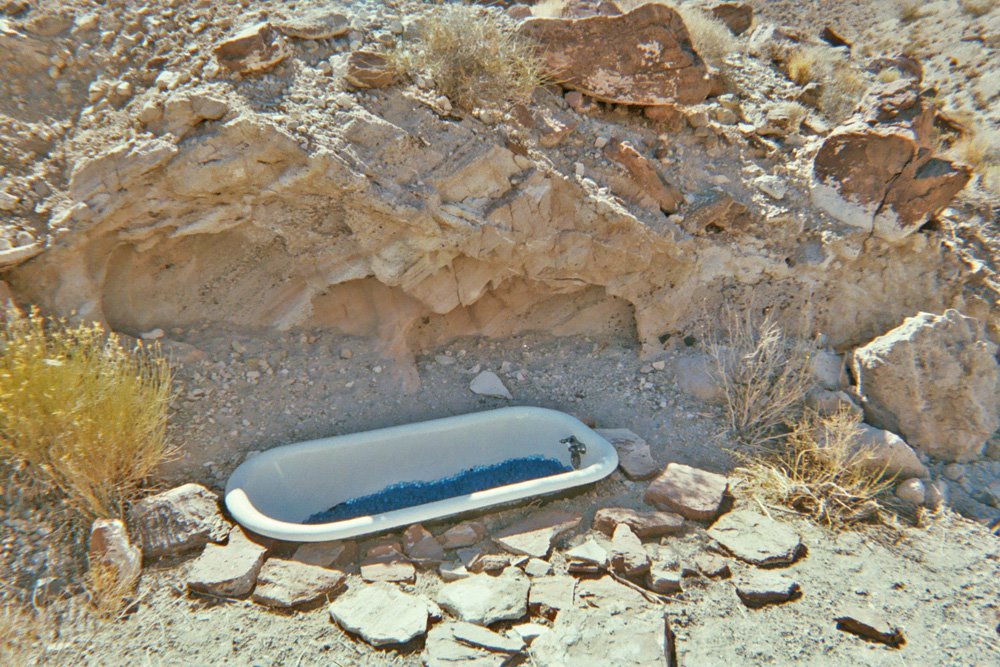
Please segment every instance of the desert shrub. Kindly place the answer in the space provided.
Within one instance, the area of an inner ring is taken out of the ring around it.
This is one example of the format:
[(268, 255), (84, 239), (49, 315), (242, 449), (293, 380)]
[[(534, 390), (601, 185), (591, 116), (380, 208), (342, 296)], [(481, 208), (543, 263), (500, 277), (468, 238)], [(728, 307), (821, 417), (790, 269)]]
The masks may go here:
[(780, 439), (736, 456), (743, 462), (733, 473), (741, 489), (763, 502), (783, 504), (805, 514), (817, 522), (832, 528), (840, 528), (861, 522), (879, 519), (882, 509), (877, 498), (892, 487), (894, 480), (886, 476), (870, 451), (858, 446), (860, 417), (845, 410), (829, 416), (821, 416), (809, 410), (794, 422), (789, 433)]
[(909, 23), (923, 17), (923, 0), (896, 0), (896, 12), (897, 16), (901, 22)]
[(797, 46), (784, 56), (784, 72), (789, 79), (801, 87), (813, 82), (819, 83), (821, 92), (817, 105), (820, 110), (831, 119), (837, 122), (841, 121), (854, 110), (871, 82), (869, 77), (838, 49), (824, 46)]
[(819, 47), (800, 47), (792, 50), (785, 62), (785, 71), (788, 78), (798, 85), (803, 86), (815, 80), (819, 76), (820, 51)]
[(710, 338), (707, 345), (713, 379), (721, 387), (728, 426), (740, 440), (751, 445), (757, 445), (781, 436), (782, 427), (800, 414), (807, 391), (812, 385), (810, 344), (800, 338), (789, 338), (770, 314), (756, 319), (749, 311), (742, 315), (730, 309), (726, 314), (723, 338), (716, 334)]
[(1000, 131), (993, 129), (985, 129), (973, 123), (951, 146), (948, 152), (951, 157), (971, 167), (980, 177), (980, 185), (987, 191), (1000, 194), (1000, 146)]
[(120, 515), (122, 501), (130, 497), (167, 454), (165, 442), (166, 419), (171, 389), (171, 372), (157, 352), (140, 344), (130, 351), (98, 324), (70, 325), (64, 321), (46, 318), (33, 309), (26, 315), (10, 307), (0, 333), (0, 455), (25, 462), (65, 493), (71, 504), (88, 518)]
[(963, 12), (969, 15), (977, 18), (986, 15), (997, 6), (996, 0), (959, 0), (959, 4)]
[(540, 62), (533, 46), (517, 34), (511, 21), (498, 12), (466, 5), (445, 5), (432, 8), (424, 18), (418, 37), (412, 43), (400, 45), (390, 56), (395, 66), (402, 74), (423, 75), (430, 79), (438, 90), (459, 106), (471, 108), (479, 104), (507, 104), (526, 100), (542, 80)]

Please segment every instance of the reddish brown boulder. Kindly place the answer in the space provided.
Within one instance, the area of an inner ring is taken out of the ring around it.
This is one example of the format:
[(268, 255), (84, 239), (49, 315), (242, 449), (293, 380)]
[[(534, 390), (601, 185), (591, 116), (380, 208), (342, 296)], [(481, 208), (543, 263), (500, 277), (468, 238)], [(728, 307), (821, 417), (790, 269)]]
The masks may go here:
[(902, 79), (891, 83), (876, 85), (866, 96), (855, 115), (827, 138), (815, 157), (812, 197), (815, 204), (842, 222), (859, 227), (889, 242), (901, 240), (918, 229), (946, 205), (965, 186), (971, 175), (969, 168), (935, 157), (931, 133), (936, 112), (933, 103), (921, 95), (916, 79)]
[(640, 538), (652, 538), (679, 532), (683, 527), (683, 517), (672, 512), (656, 511), (637, 511), (625, 508), (603, 508), (596, 511), (593, 523), (594, 529), (611, 536), (619, 524), (626, 525)]
[(613, 140), (604, 147), (603, 152), (607, 158), (620, 164), (627, 170), (633, 181), (640, 187), (644, 194), (649, 196), (664, 213), (671, 213), (675, 212), (684, 198), (678, 189), (663, 181), (656, 169), (645, 156), (638, 152), (630, 142)]
[(289, 54), (284, 38), (267, 23), (253, 24), (217, 45), (214, 51), (218, 62), (230, 70), (244, 74), (251, 74), (267, 71), (286, 58)]
[(356, 88), (383, 88), (393, 85), (396, 80), (396, 72), (385, 55), (370, 51), (360, 50), (351, 53), (348, 59), (344, 79), (350, 85)]
[(676, 11), (660, 4), (645, 4), (621, 16), (597, 16), (575, 19), (536, 18), (525, 21), (519, 29), (521, 34), (539, 44), (546, 74), (566, 87), (603, 101), (627, 105), (695, 104), (705, 99), (712, 88), (705, 64), (694, 50), (686, 27)]
[(728, 490), (728, 480), (724, 476), (676, 463), (670, 463), (664, 470), (649, 486), (644, 497), (645, 502), (658, 508), (677, 513), (686, 518), (699, 521), (710, 521), (719, 515), (724, 498)]
[(712, 7), (711, 12), (712, 16), (719, 20), (727, 26), (734, 35), (740, 35), (752, 26), (753, 16), (753, 10), (750, 5), (743, 3), (723, 3)]

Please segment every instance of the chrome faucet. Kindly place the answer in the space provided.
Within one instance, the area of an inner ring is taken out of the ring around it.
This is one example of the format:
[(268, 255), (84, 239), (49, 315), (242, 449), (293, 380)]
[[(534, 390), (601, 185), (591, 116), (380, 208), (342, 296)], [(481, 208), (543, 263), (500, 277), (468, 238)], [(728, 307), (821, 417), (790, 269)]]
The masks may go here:
[(572, 466), (575, 469), (579, 469), (581, 464), (582, 455), (586, 454), (587, 450), (586, 445), (577, 439), (575, 435), (571, 435), (559, 441), (562, 444), (566, 444), (570, 453)]

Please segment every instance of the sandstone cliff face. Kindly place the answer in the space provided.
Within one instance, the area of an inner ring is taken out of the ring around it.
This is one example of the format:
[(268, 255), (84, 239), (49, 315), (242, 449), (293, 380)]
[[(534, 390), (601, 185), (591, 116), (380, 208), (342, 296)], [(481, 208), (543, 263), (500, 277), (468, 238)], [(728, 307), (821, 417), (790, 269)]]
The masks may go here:
[[(95, 318), (131, 334), (215, 320), (250, 327), (318, 327), (378, 339), (388, 354), (405, 358), (418, 349), (464, 334), (506, 335), (532, 329), (561, 334), (609, 330), (637, 336), (648, 351), (697, 331), (724, 303), (741, 308), (769, 304), (793, 326), (824, 334), (840, 349), (869, 340), (915, 312), (957, 308), (982, 320), (995, 338), (995, 297), (988, 268), (943, 234), (912, 232), (889, 241), (821, 213), (809, 201), (809, 170), (822, 138), (787, 129), (787, 146), (763, 119), (768, 96), (792, 86), (754, 58), (743, 58), (735, 75), (767, 81), (771, 92), (743, 85), (739, 96), (669, 111), (669, 122), (642, 115), (542, 91), (522, 122), (494, 110), (461, 114), (443, 106), (433, 92), (407, 81), (386, 90), (348, 91), (349, 53), (288, 36), (285, 56), (266, 73), (233, 74), (201, 55), (188, 73), (183, 61), (147, 61), (136, 90), (119, 84), (32, 94), (42, 100), (32, 108), (26, 80), (40, 72), (30, 54), (63, 44), (9, 29), (3, 38), (19, 51), (11, 97), (0, 110), (36, 119), (52, 108), (67, 113), (92, 98), (77, 124), (60, 124), (66, 150), (48, 153), (27, 141), (11, 143), (10, 208), (0, 215), (25, 231), (25, 243), (0, 252), (0, 272), (19, 297), (61, 314)], [(238, 21), (190, 37), (212, 54), (223, 33), (240, 36)], [(91, 39), (97, 22), (87, 22), (57, 40)], [(585, 25), (661, 12), (657, 9), (581, 20)], [(671, 12), (656, 25), (673, 26), (684, 51), (687, 38)], [(768, 130), (757, 133), (733, 122), (734, 110)], [(692, 72), (703, 69), (695, 53)]]

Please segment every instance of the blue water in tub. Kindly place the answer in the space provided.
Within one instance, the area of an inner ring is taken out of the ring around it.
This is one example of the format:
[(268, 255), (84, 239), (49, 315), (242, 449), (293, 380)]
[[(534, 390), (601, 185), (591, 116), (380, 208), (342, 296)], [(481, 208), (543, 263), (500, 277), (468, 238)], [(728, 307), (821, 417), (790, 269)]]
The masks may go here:
[(309, 517), (304, 523), (311, 524), (328, 523), (387, 512), (469, 494), (474, 492), (573, 471), (573, 468), (554, 459), (538, 456), (511, 459), (497, 464), (473, 467), (452, 476), (429, 482), (425, 481), (404, 482), (393, 484), (375, 493), (351, 499)]

